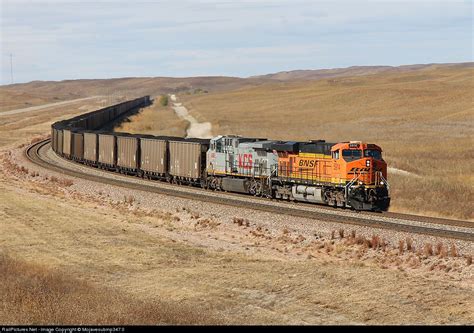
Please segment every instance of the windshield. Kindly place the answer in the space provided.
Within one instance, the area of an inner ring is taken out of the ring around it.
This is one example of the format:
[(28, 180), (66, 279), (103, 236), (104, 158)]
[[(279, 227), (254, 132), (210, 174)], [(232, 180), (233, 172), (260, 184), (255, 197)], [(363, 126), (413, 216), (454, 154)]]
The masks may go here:
[(378, 160), (382, 160), (382, 156), (381, 151), (377, 150), (370, 149), (366, 149), (365, 151), (364, 149), (364, 156), (367, 157), (371, 157)]
[(342, 155), (345, 161), (347, 162), (357, 160), (361, 158), (362, 156), (362, 151), (358, 149), (353, 149), (355, 150), (344, 150), (342, 151)]

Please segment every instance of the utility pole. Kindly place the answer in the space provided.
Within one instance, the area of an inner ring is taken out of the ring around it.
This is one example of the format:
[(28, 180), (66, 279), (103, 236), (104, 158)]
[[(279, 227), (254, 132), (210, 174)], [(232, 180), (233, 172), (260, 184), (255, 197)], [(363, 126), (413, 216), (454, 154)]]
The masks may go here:
[(11, 84), (13, 84), (13, 63), (12, 58), (13, 60), (13, 56), (11, 53), (10, 55), (11, 71)]

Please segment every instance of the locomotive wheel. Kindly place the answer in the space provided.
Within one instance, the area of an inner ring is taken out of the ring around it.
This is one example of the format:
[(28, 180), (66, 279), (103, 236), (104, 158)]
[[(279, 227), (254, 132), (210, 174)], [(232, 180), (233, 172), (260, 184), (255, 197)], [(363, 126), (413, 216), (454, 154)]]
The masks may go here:
[(208, 189), (215, 191), (219, 190), (219, 188), (220, 188), (218, 179), (214, 177), (210, 178), (209, 177), (207, 184)]
[(260, 196), (262, 192), (262, 187), (261, 183), (255, 180), (252, 180), (250, 183), (249, 189), (249, 193), (252, 195), (256, 196)]

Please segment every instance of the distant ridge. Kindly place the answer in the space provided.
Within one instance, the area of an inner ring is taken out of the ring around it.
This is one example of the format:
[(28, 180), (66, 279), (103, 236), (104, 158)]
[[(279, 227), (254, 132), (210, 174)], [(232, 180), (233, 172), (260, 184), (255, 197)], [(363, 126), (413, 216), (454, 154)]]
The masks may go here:
[[(346, 68), (307, 70), (293, 70), (244, 78), (224, 76), (172, 77), (132, 77), (101, 79), (70, 79), (59, 81), (41, 81), (37, 80), (27, 83), (0, 86), (0, 109), (7, 110), (15, 108), (26, 107), (87, 97), (101, 95), (105, 96), (118, 95), (128, 98), (146, 95), (155, 96), (170, 93), (201, 94), (209, 92), (219, 92), (256, 87), (267, 84), (304, 81), (312, 81), (337, 78), (362, 76), (388, 73), (404, 73), (434, 69), (463, 68), (474, 68), (474, 61), (465, 63), (441, 64), (425, 64), (405, 65), (396, 67), (390, 66), (353, 66)], [(22, 104), (22, 100), (29, 100), (30, 104)]]
[(247, 79), (256, 79), (278, 81), (312, 80), (325, 79), (334, 77), (349, 76), (358, 76), (376, 74), (384, 72), (405, 72), (438, 67), (474, 67), (474, 62), (467, 62), (465, 63), (451, 63), (439, 64), (435, 63), (429, 64), (420, 64), (396, 66), (353, 66), (345, 68), (324, 69), (310, 70), (298, 70), (284, 71), (263, 75), (252, 76)]

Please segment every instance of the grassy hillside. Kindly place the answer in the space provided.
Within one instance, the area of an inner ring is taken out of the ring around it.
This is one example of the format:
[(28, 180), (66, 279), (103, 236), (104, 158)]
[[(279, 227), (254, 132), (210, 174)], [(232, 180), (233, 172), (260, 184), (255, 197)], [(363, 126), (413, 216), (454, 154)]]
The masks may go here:
[(389, 173), (389, 181), (392, 187), (393, 203), (391, 210), (470, 219), (474, 218), (472, 209), (474, 176), (472, 166), (474, 154), (473, 144), (474, 132), (473, 82), (474, 67), (465, 65), (453, 66), (432, 66), (408, 72), (398, 72), (328, 79), (316, 81), (268, 84), (253, 88), (195, 96), (181, 96), (192, 115), (202, 121), (210, 121), (213, 125), (213, 133), (265, 137), (280, 139), (325, 139), (329, 141), (362, 140), (373, 142), (382, 146), (387, 161), (390, 167), (407, 171), (412, 174)]
[[(394, 67), (388, 66), (356, 66), (344, 68), (313, 70), (296, 70), (244, 78), (219, 76), (207, 77), (185, 77), (181, 78), (163, 77), (138, 77), (103, 79), (91, 79), (52, 81), (33, 81), (28, 83), (0, 86), (0, 112), (13, 109), (84, 97), (100, 95), (105, 96), (122, 96), (129, 98), (147, 95), (155, 96), (166, 93), (176, 93), (180, 92), (189, 94), (209, 92), (229, 91), (245, 87), (255, 87), (266, 83), (317, 80), (350, 76), (358, 76), (379, 73), (398, 73), (403, 72), (408, 73), (423, 68), (429, 68), (433, 65), (423, 65), (415, 65)], [(437, 67), (448, 67), (453, 65), (447, 64), (441, 64)], [(472, 63), (455, 65), (458, 66), (472, 66)]]
[(124, 132), (136, 134), (167, 135), (165, 136), (178, 136), (182, 137), (186, 136), (186, 130), (188, 123), (178, 117), (170, 106), (166, 107), (161, 106), (156, 100), (152, 106), (142, 109), (139, 113), (128, 118), (126, 122), (122, 122), (119, 126), (115, 127), (113, 131), (120, 132)]

